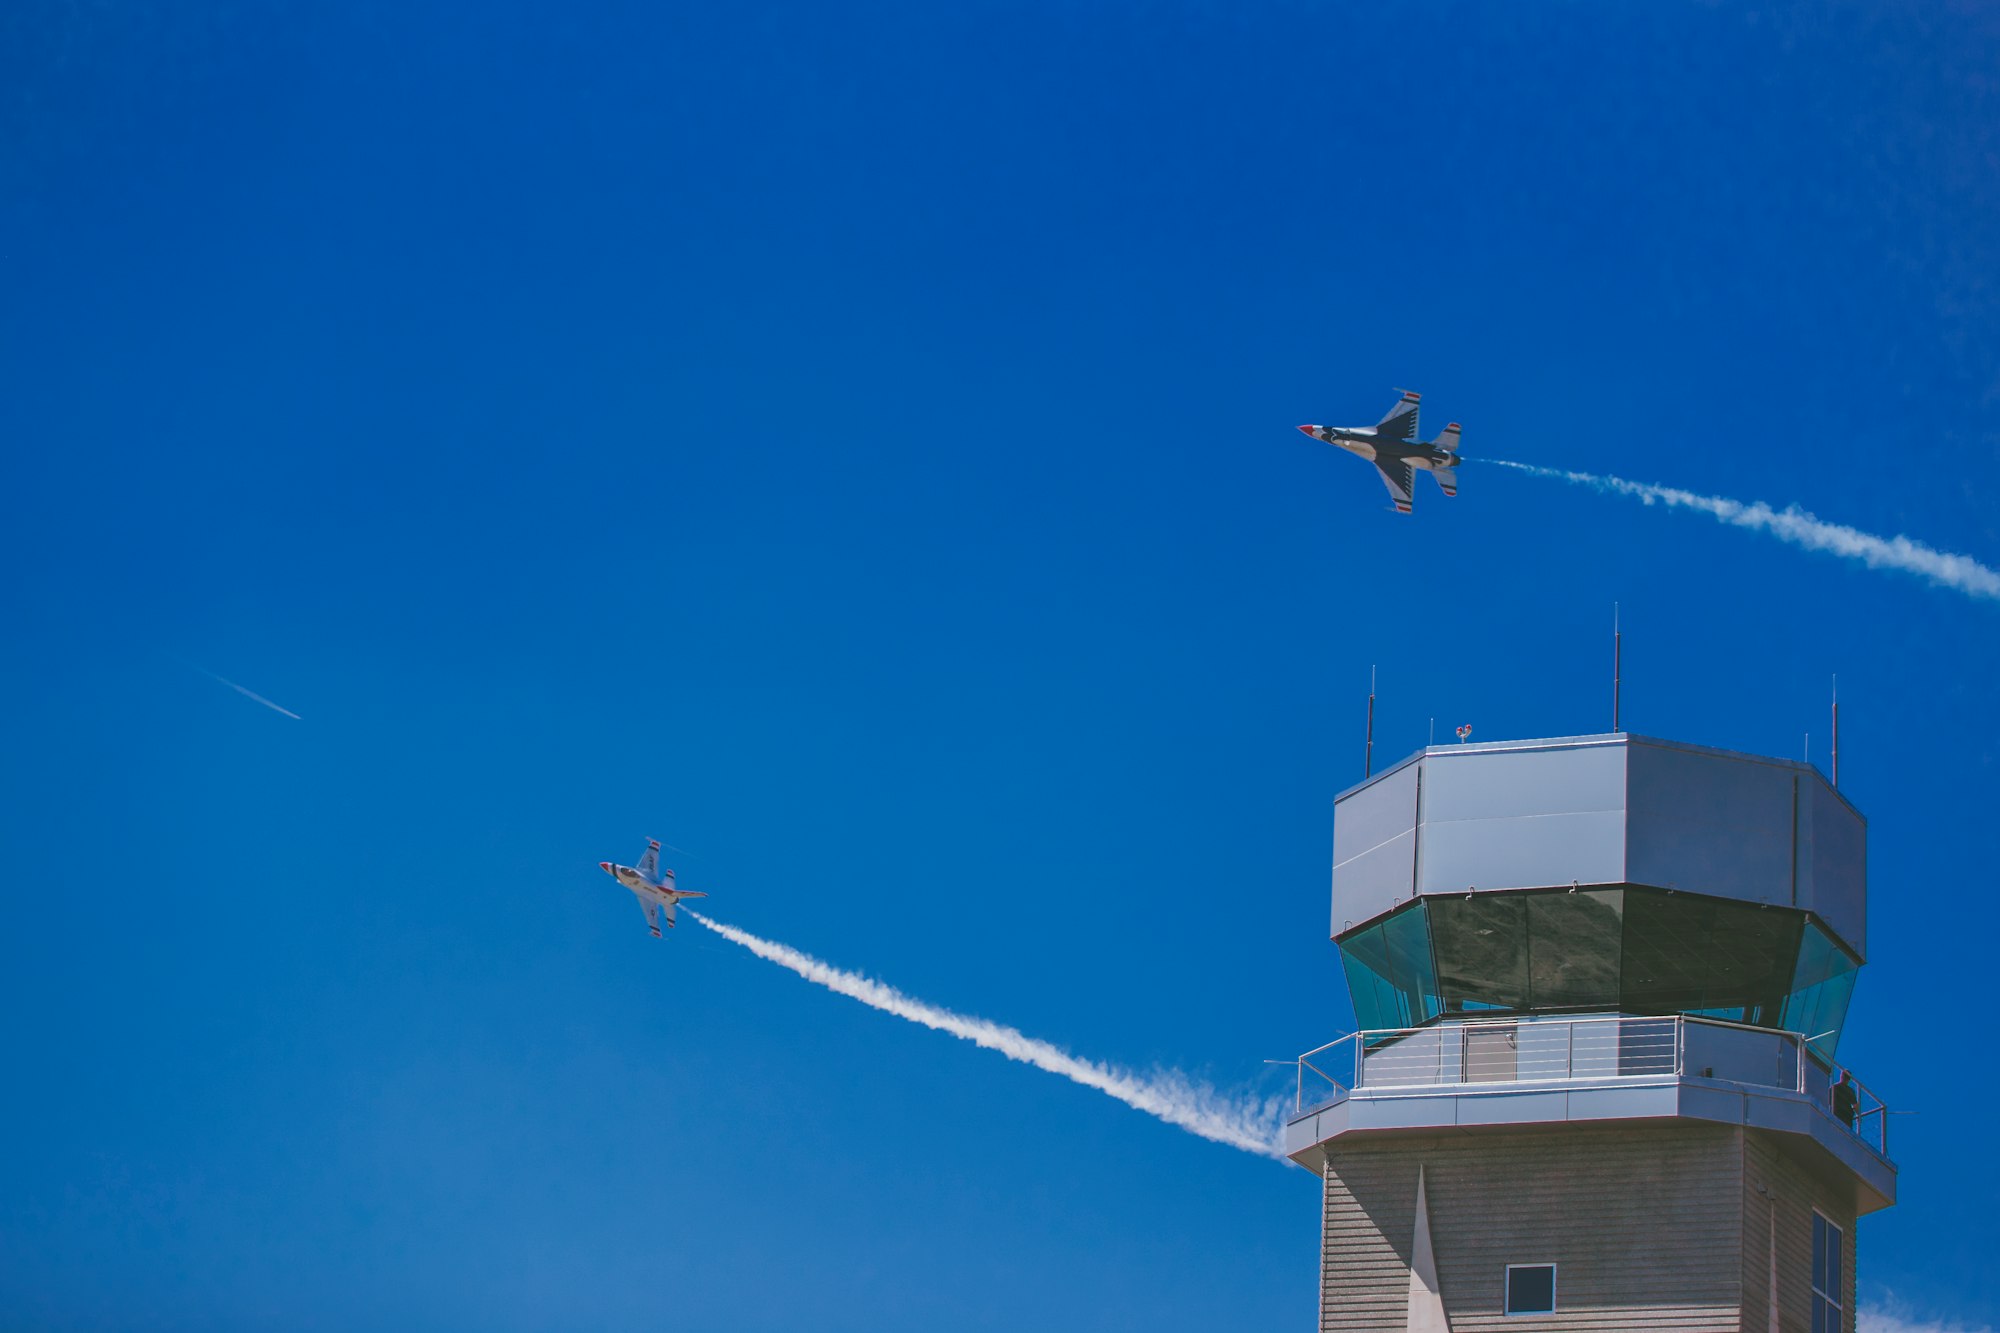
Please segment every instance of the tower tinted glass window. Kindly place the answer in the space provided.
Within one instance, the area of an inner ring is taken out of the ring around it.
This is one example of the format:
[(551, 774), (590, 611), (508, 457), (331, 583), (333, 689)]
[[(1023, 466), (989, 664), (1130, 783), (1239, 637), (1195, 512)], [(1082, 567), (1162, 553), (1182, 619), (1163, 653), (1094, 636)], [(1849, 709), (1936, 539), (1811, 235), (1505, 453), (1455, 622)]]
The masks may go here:
[(1813, 1215), (1813, 1259), (1810, 1325), (1812, 1333), (1843, 1333), (1843, 1231), (1815, 1211)]
[(1391, 1029), (1426, 1024), (1442, 1016), (1484, 1016), (1542, 1011), (1617, 1011), (1637, 1015), (1689, 1014), (1799, 1032), (1813, 1038), (1814, 1054), (1831, 1057), (1860, 962), (1802, 911), (1648, 887), (1602, 885), (1587, 888), (1437, 894), (1411, 902), (1338, 939), (1360, 1028)]
[(1364, 1029), (1401, 1028), (1425, 1023), (1438, 1016), (1435, 976), (1428, 920), (1421, 903), (1412, 903), (1373, 926), (1341, 938), (1340, 945), (1359, 1027)]
[(1533, 1007), (1550, 1009), (1587, 1007), (1618, 1008), (1620, 993), (1624, 892), (1614, 890), (1578, 890), (1531, 894), (1526, 898), (1531, 999)]
[(1527, 903), (1519, 894), (1469, 894), (1464, 897), (1436, 898), (1429, 902), (1438, 975), (1438, 991), (1446, 1012), (1526, 1009), (1528, 1005)]
[(1507, 1314), (1532, 1314), (1553, 1312), (1556, 1307), (1556, 1267), (1552, 1264), (1537, 1265), (1508, 1265), (1506, 1272), (1506, 1287), (1505, 1310)]
[(1774, 1026), (1790, 985), (1802, 923), (1802, 914), (1700, 896), (1636, 890), (1628, 891), (1624, 908), (1623, 1009), (1640, 1013), (1694, 1012), (1759, 1026)]
[(1841, 947), (1834, 943), (1818, 925), (1806, 925), (1790, 992), (1785, 1002), (1781, 1026), (1809, 1035), (1814, 1052), (1829, 1060), (1833, 1058), (1859, 966)]

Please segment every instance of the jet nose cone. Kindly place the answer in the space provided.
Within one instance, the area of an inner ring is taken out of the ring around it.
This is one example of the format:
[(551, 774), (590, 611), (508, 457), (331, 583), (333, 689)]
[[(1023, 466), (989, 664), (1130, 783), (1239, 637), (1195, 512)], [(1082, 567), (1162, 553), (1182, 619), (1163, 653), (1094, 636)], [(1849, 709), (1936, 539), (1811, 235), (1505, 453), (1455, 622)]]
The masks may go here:
[(1296, 427), (1300, 432), (1310, 436), (1316, 436), (1319, 429), (1318, 425), (1303, 424)]
[(601, 869), (607, 873), (613, 873), (613, 866), (607, 861), (603, 861), (599, 863)]

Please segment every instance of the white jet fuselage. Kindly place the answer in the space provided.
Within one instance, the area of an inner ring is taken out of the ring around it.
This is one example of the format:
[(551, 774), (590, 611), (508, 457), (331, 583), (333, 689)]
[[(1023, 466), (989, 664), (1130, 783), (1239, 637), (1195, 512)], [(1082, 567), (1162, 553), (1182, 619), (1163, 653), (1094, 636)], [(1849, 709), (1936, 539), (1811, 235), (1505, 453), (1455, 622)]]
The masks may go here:
[(649, 898), (662, 904), (669, 903), (687, 895), (675, 889), (672, 880), (672, 871), (665, 871), (661, 883), (650, 882), (636, 868), (605, 862), (600, 864), (614, 879), (643, 899)]
[(707, 897), (702, 891), (680, 890), (674, 885), (674, 870), (658, 867), (660, 843), (650, 840), (638, 867), (630, 867), (606, 861), (599, 862), (600, 868), (634, 894), (645, 915), (650, 932), (657, 937), (661, 934), (661, 916), (668, 927), (675, 925), (676, 904), (683, 898)]

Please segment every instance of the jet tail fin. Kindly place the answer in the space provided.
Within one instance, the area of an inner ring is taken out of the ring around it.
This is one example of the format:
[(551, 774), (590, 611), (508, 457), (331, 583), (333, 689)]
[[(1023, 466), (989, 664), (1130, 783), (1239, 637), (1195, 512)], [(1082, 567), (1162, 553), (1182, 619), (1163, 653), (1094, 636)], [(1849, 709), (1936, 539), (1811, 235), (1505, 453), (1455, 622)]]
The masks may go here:
[(1443, 451), (1449, 457), (1444, 466), (1432, 465), (1431, 472), (1443, 493), (1449, 497), (1455, 497), (1457, 493), (1456, 469), (1460, 460), (1458, 456), (1461, 428), (1459, 423), (1453, 422), (1444, 427), (1431, 443), (1433, 448)]

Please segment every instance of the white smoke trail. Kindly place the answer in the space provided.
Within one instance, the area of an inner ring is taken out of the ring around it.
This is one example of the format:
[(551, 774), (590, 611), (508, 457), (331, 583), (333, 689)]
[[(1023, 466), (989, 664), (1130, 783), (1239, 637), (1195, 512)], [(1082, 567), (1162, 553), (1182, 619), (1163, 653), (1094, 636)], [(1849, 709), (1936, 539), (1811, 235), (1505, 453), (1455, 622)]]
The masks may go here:
[(1902, 535), (1886, 538), (1823, 520), (1795, 505), (1777, 511), (1763, 501), (1748, 503), (1611, 477), (1490, 459), (1496, 465), (1638, 499), (1644, 503), (1686, 507), (1709, 514), (1725, 524), (1765, 531), (1792, 544), (1861, 561), (1871, 568), (1896, 570), (1920, 576), (1935, 584), (1977, 598), (2000, 599), (2000, 573), (1968, 556), (1939, 551)]
[(813, 982), (895, 1016), (958, 1037), (1094, 1089), (1196, 1135), (1263, 1156), (1284, 1159), (1279, 1137), (1280, 1098), (1263, 1103), (1225, 1097), (1172, 1071), (1146, 1076), (1076, 1057), (1058, 1047), (989, 1020), (963, 1015), (914, 999), (881, 982), (830, 965), (793, 948), (764, 939), (683, 908), (697, 922), (738, 945)]
[(1995, 1333), (1989, 1325), (1968, 1323), (1954, 1318), (1942, 1318), (1919, 1315), (1906, 1303), (1898, 1299), (1891, 1292), (1882, 1303), (1862, 1306), (1857, 1315), (1858, 1333)]
[(295, 720), (303, 720), (299, 715), (237, 683), (193, 663), (188, 663), (193, 669), (218, 682), (269, 708)]

